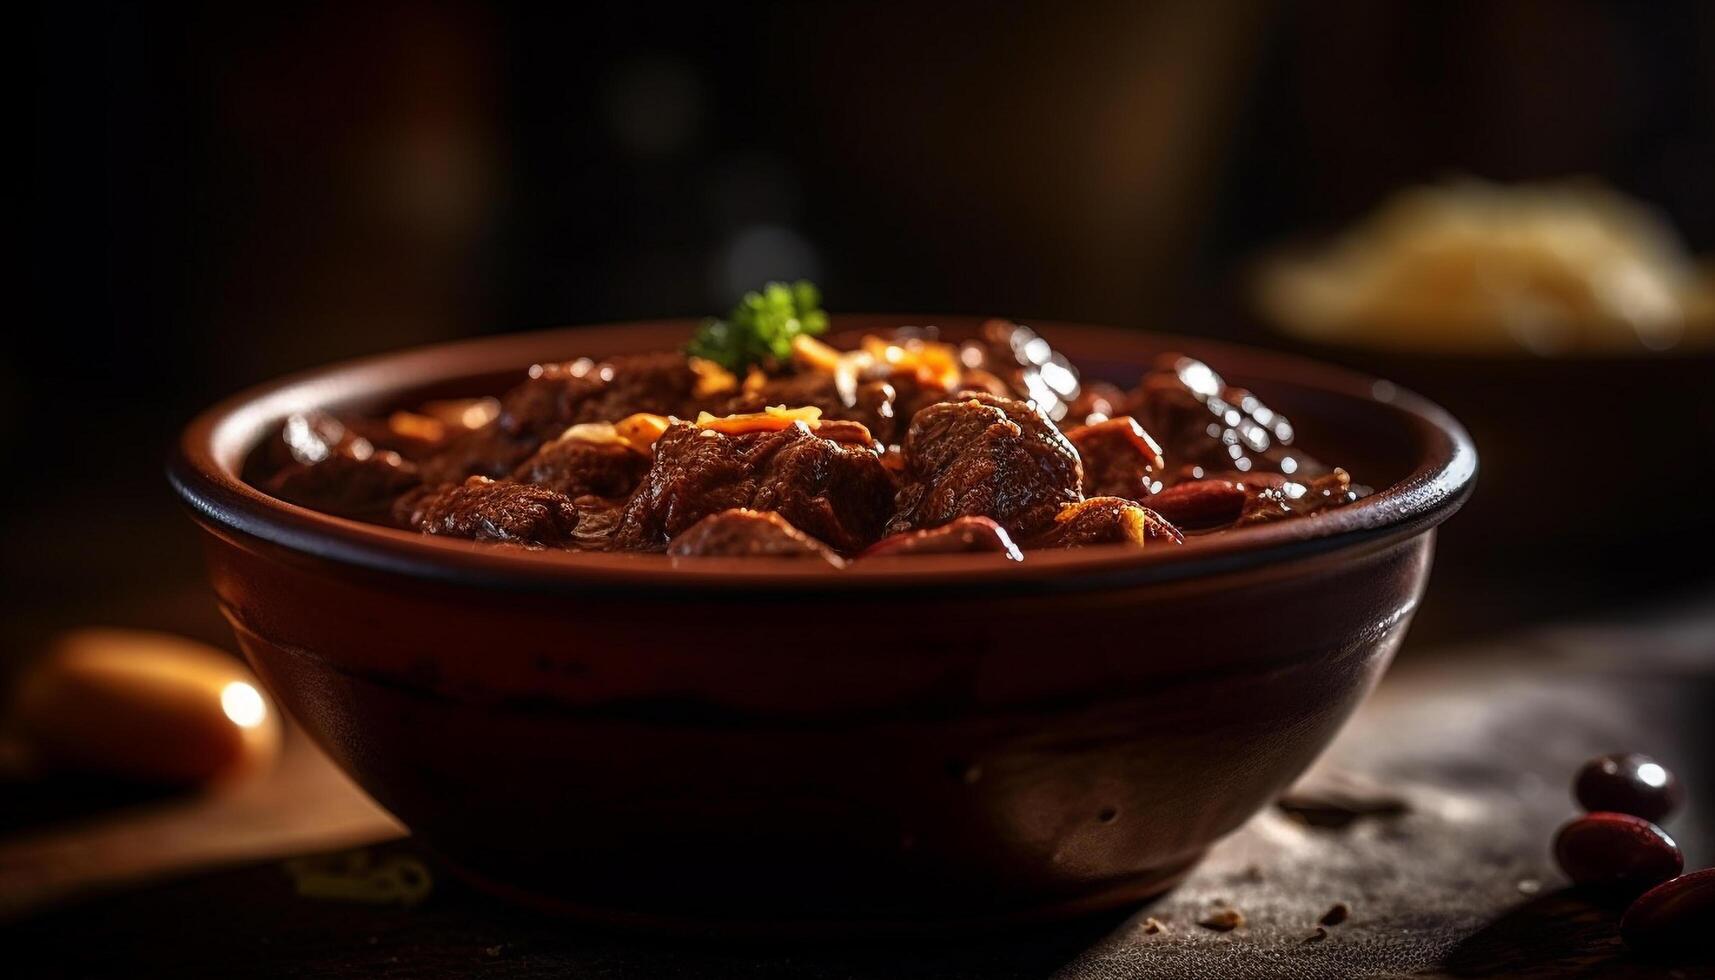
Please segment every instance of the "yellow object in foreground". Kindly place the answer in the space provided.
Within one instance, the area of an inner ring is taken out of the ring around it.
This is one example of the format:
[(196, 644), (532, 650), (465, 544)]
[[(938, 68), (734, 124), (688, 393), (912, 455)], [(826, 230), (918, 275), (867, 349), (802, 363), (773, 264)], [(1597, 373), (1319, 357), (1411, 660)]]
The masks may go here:
[(280, 734), (279, 717), (253, 676), (240, 662), (214, 648), (172, 634), (118, 629), (83, 629), (64, 634), (21, 681), (8, 719), (37, 765), (45, 769), (94, 773), (145, 783), (194, 784), (226, 780), (263, 768), (277, 756)]

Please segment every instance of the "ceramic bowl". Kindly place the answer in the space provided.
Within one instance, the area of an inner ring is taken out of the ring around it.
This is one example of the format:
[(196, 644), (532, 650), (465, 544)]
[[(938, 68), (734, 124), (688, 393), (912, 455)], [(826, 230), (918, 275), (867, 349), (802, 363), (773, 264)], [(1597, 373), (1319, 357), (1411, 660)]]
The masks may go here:
[[(1440, 409), (1388, 383), (1307, 361), (1183, 338), (1063, 324), (1032, 324), (1090, 375), (1129, 385), (1160, 351), (1191, 352), (1294, 419), (1307, 452), (1344, 465), (1378, 492), (1345, 509), (1140, 551), (1117, 546), (1031, 554), (1020, 564), (985, 556), (920, 556), (817, 569), (789, 561), (535, 552), (417, 535), (320, 514), (273, 499), (240, 479), (245, 457), (289, 412), (314, 407), (374, 411), (428, 397), (499, 392), (535, 361), (673, 347), (692, 331), (688, 321), (556, 330), (419, 349), (310, 371), (233, 397), (186, 428), (169, 475), (203, 533), (214, 588), (246, 656), (282, 704), (363, 787), (465, 875), (496, 890), (604, 921), (723, 930), (915, 929), (1057, 917), (1132, 903), (1172, 887), (1216, 840), (1262, 808), (1315, 758), (1378, 679), (1404, 636), (1424, 588), (1437, 525), (1459, 507), (1475, 479), (1475, 454), (1462, 428)], [(975, 330), (978, 318), (836, 317), (837, 330), (935, 321), (953, 336)]]

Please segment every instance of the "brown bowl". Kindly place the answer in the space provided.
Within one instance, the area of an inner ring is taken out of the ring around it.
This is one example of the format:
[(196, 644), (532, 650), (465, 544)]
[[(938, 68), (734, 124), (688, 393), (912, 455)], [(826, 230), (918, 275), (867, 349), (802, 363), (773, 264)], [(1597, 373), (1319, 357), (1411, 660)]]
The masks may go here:
[[(535, 552), (435, 538), (342, 520), (274, 500), (238, 479), (245, 456), (287, 413), (313, 406), (373, 411), (427, 396), (495, 392), (532, 361), (670, 347), (689, 334), (686, 321), (539, 332), (423, 349), (316, 370), (233, 397), (188, 426), (169, 474), (203, 531), (215, 590), (248, 658), (282, 703), (373, 796), (474, 880), (600, 919), (721, 929), (905, 927), (1060, 916), (1135, 901), (1172, 887), (1215, 839), (1239, 826), (1312, 762), (1378, 678), (1401, 641), (1425, 585), (1436, 526), (1460, 506), (1474, 479), (1475, 454), (1461, 427), (1437, 407), (1371, 379), (1298, 359), (1184, 339), (1050, 323), (1037, 328), (1092, 375), (1129, 383), (1163, 349), (1199, 355), (1294, 418), (1311, 452), (1345, 464), (1380, 492), (1344, 509), (1141, 552), (1116, 546), (1031, 554), (1022, 564), (981, 556), (922, 556), (814, 570), (789, 561)], [(929, 318), (836, 317), (839, 328), (870, 328)], [(933, 317), (952, 336), (975, 330), (976, 318)]]

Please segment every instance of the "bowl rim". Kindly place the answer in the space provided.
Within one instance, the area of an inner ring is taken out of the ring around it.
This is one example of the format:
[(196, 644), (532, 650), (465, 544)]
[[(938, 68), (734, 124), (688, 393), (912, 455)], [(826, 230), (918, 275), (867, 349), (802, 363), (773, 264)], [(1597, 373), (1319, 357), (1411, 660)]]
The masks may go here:
[[(339, 362), (288, 375), (235, 393), (200, 414), (185, 427), (167, 464), (168, 480), (201, 526), (230, 542), (253, 548), (257, 540), (312, 558), (420, 579), (511, 590), (636, 595), (643, 591), (716, 592), (762, 590), (788, 595), (882, 589), (942, 593), (972, 588), (1043, 592), (1134, 585), (1215, 575), (1342, 549), (1389, 543), (1425, 532), (1450, 516), (1471, 493), (1477, 469), (1476, 451), (1465, 429), (1441, 407), (1389, 382), (1295, 355), (1178, 335), (1051, 321), (1030, 321), (1050, 341), (1115, 351), (1115, 357), (1135, 363), (1147, 351), (1181, 350), (1220, 363), (1244, 362), (1243, 377), (1272, 376), (1292, 385), (1385, 406), (1401, 414), (1427, 448), (1408, 476), (1351, 505), (1299, 518), (1188, 539), (1183, 546), (1147, 548), (1117, 545), (1031, 552), (1022, 563), (1000, 559), (993, 554), (907, 556), (856, 561), (844, 567), (781, 558), (702, 558), (541, 550), (431, 536), (336, 517), (279, 500), (246, 483), (238, 474), (262, 433), (292, 411), (385, 390), (401, 390), (513, 370), (544, 357), (523, 351), (561, 351), (560, 357), (669, 348), (701, 322), (693, 319), (652, 319), (505, 334), (419, 347)], [(912, 323), (935, 323), (955, 332), (972, 328), (986, 317), (913, 314), (845, 314), (832, 317), (835, 330), (872, 330)]]

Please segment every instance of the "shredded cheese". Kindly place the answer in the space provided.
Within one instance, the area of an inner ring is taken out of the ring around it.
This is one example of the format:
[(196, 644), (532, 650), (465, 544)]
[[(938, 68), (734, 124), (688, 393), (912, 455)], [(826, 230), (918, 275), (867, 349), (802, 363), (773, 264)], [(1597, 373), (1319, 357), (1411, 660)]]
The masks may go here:
[(801, 365), (830, 374), (835, 371), (842, 355), (840, 351), (825, 343), (805, 334), (799, 334), (792, 339), (792, 348), (794, 357)]
[(442, 441), (446, 434), (446, 426), (439, 420), (429, 416), (403, 411), (396, 411), (389, 416), (388, 425), (390, 431), (401, 437), (435, 443)]
[(689, 357), (689, 365), (696, 378), (693, 391), (696, 396), (702, 398), (735, 391), (738, 386), (738, 380), (736, 376), (716, 362), (698, 357)]
[(569, 427), (561, 435), (558, 441), (572, 441), (601, 446), (619, 446), (647, 455), (651, 453), (653, 445), (671, 422), (666, 417), (645, 413), (637, 413), (615, 423), (580, 423)]
[(813, 428), (820, 423), (821, 409), (814, 406), (791, 408), (781, 405), (767, 407), (762, 413), (750, 413), (717, 417), (706, 411), (700, 413), (695, 423), (701, 429), (732, 435), (760, 432), (780, 431), (801, 422)]

